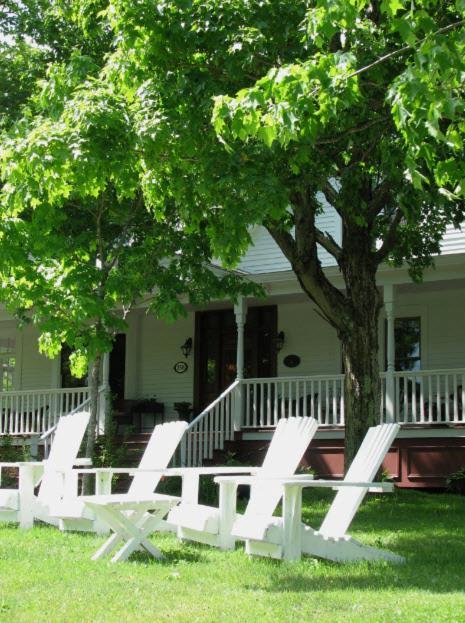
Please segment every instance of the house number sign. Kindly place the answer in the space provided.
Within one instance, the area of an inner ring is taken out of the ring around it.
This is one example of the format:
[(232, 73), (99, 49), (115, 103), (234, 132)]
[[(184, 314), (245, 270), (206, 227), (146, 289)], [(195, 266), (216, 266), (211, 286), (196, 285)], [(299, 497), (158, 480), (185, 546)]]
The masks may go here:
[(174, 364), (173, 368), (175, 372), (180, 374), (185, 373), (188, 369), (188, 365), (187, 363), (183, 361), (179, 361)]
[(283, 362), (286, 367), (293, 368), (297, 367), (300, 364), (301, 360), (299, 356), (294, 354), (289, 354), (291, 355), (287, 355), (284, 359)]

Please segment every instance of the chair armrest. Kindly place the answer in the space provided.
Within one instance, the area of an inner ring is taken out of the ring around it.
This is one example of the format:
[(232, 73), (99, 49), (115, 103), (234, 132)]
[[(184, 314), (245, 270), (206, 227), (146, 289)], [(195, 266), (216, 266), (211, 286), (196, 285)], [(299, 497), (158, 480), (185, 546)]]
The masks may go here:
[(218, 476), (213, 480), (218, 484), (225, 482), (233, 482), (237, 485), (251, 485), (258, 481), (263, 480), (267, 481), (272, 480), (282, 481), (290, 479), (294, 482), (312, 480), (314, 476), (304, 475), (287, 476), (265, 475), (258, 474), (247, 476), (240, 475), (234, 476)]
[(365, 488), (372, 492), (392, 492), (394, 489), (394, 484), (386, 482), (366, 482), (362, 481), (356, 482), (326, 480), (315, 480), (281, 479), (283, 486), (286, 487), (296, 486), (302, 488), (310, 487), (317, 488), (331, 488), (335, 490), (342, 488)]
[(92, 460), (93, 459), (84, 457), (82, 458), (77, 458), (74, 462), (74, 466), (78, 467), (82, 466), (83, 467), (88, 466), (92, 466)]
[(141, 471), (145, 471), (149, 472), (160, 471), (162, 472), (162, 470), (140, 470), (137, 468), (127, 468), (105, 467), (100, 468), (74, 468), (70, 470), (59, 469), (58, 472), (65, 473), (71, 471), (78, 474), (110, 474), (127, 473), (131, 475)]
[(44, 465), (44, 461), (18, 461), (16, 462), (0, 462), (0, 468), (5, 467), (14, 467), (18, 468), (24, 465), (29, 466), (42, 466)]
[[(236, 474), (240, 473), (249, 474), (258, 470), (258, 467), (211, 466), (213, 467), (174, 468), (169, 468), (163, 472), (163, 477), (181, 476), (182, 480), (182, 490), (181, 495), (183, 502), (198, 504), (199, 492), (199, 486), (200, 476), (205, 476), (219, 474)], [(228, 507), (231, 505), (228, 501)]]
[(394, 489), (394, 484), (385, 482), (380, 483), (374, 482), (352, 482), (328, 480), (316, 480), (306, 475), (297, 475), (290, 477), (268, 476), (236, 476), (219, 476), (214, 479), (216, 483), (229, 482), (233, 482), (237, 485), (253, 485), (257, 480), (276, 481), (280, 482), (284, 487), (297, 486), (301, 488), (311, 487), (322, 488), (331, 488), (336, 489), (348, 487), (368, 488), (370, 492), (392, 492)]
[(258, 476), (254, 476), (238, 475), (236, 476), (218, 476), (214, 478), (214, 482), (220, 485), (224, 484), (233, 483), (236, 487), (239, 485), (251, 485), (262, 479)]
[(236, 467), (232, 466), (210, 466), (208, 467), (202, 467), (168, 468), (163, 471), (164, 476), (183, 476), (187, 474), (196, 474), (199, 476), (222, 474), (253, 474), (258, 471), (261, 467), (244, 467), (240, 466)]

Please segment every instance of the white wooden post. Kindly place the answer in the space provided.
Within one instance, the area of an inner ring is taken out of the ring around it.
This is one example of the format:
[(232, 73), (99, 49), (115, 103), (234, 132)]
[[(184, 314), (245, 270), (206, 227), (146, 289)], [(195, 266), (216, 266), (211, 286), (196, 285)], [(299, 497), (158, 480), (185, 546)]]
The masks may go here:
[[(244, 379), (244, 338), (247, 309), (247, 301), (243, 297), (239, 297), (238, 302), (234, 307), (237, 330), (236, 372), (236, 380), (241, 381)], [(244, 398), (243, 391), (243, 384), (239, 383), (237, 390), (237, 398), (235, 401), (234, 428), (235, 431), (240, 431), (242, 423)]]
[(107, 419), (109, 416), (109, 393), (110, 387), (109, 383), (110, 361), (110, 353), (107, 352), (103, 354), (102, 363), (102, 390), (99, 394), (99, 415), (98, 430), (99, 434), (104, 434), (106, 427)]
[(386, 285), (384, 288), (384, 303), (386, 318), (386, 358), (387, 362), (386, 381), (386, 422), (395, 422), (395, 385), (394, 381), (395, 361), (395, 344), (394, 321), (394, 311), (393, 307), (394, 299), (394, 289), (392, 285)]

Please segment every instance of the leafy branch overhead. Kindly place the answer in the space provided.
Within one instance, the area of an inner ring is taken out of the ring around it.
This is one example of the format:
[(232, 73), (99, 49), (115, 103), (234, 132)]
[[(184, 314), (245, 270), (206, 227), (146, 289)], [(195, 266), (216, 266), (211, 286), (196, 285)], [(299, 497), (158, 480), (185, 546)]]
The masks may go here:
[(41, 331), (40, 348), (44, 353), (55, 357), (64, 341), (74, 348), (73, 369), (80, 376), (85, 373), (88, 360), (111, 349), (113, 334), (126, 328), (125, 317), (137, 300), (147, 299), (147, 306), (163, 317), (174, 318), (185, 312), (182, 299), (198, 305), (215, 296), (224, 296), (254, 289), (232, 275), (222, 275), (211, 270), (212, 251), (206, 235), (198, 231), (192, 231), (178, 213), (174, 201), (167, 198), (157, 216), (148, 210), (141, 189), (146, 170), (141, 152), (136, 115), (124, 97), (98, 77), (98, 69), (92, 59), (74, 53), (67, 64), (54, 64), (48, 70), (46, 78), (30, 103), (31, 114), (20, 121), (4, 139), (1, 152), (3, 186), (1, 190), (3, 217), (0, 230), (3, 298), (11, 310), (24, 320), (32, 320)]
[[(147, 171), (144, 197), (155, 213), (163, 209), (162, 195), (174, 198), (191, 227), (204, 227), (217, 256), (232, 265), (248, 245), (250, 226), (263, 225), (289, 261), (301, 287), (340, 336), (346, 373), (348, 454), (350, 458), (366, 426), (376, 421), (379, 402), (378, 321), (382, 303), (376, 275), (382, 261), (408, 266), (417, 280), (438, 252), (447, 225), (463, 222), (463, 135), (464, 3), (402, 0), (324, 0), (302, 1), (194, 0), (188, 4), (167, 0), (159, 4), (144, 0), (130, 6), (120, 0), (108, 0), (101, 15), (102, 25), (114, 33), (114, 51), (108, 58), (106, 74), (139, 112), (142, 144)], [(337, 289), (322, 268), (317, 250), (322, 247), (336, 259), (345, 289)], [(333, 211), (341, 218), (341, 237), (330, 237), (318, 218), (324, 209)], [(91, 0), (77, 3), (91, 10)]]

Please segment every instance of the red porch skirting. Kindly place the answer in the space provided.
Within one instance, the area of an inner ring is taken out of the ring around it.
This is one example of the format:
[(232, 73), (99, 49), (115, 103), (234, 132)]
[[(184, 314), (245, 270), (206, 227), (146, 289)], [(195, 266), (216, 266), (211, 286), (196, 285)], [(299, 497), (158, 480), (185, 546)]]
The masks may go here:
[[(399, 487), (422, 488), (442, 488), (446, 486), (447, 477), (458, 470), (465, 467), (465, 437), (424, 437), (420, 438), (400, 438), (396, 440), (386, 457), (383, 466), (394, 480)], [(344, 444), (343, 439), (316, 439), (311, 444), (304, 458), (304, 463), (315, 470), (317, 476), (323, 478), (343, 478)], [(243, 440), (236, 443), (235, 447), (238, 457), (247, 462), (253, 461), (253, 464), (259, 464), (269, 442), (265, 440)]]

